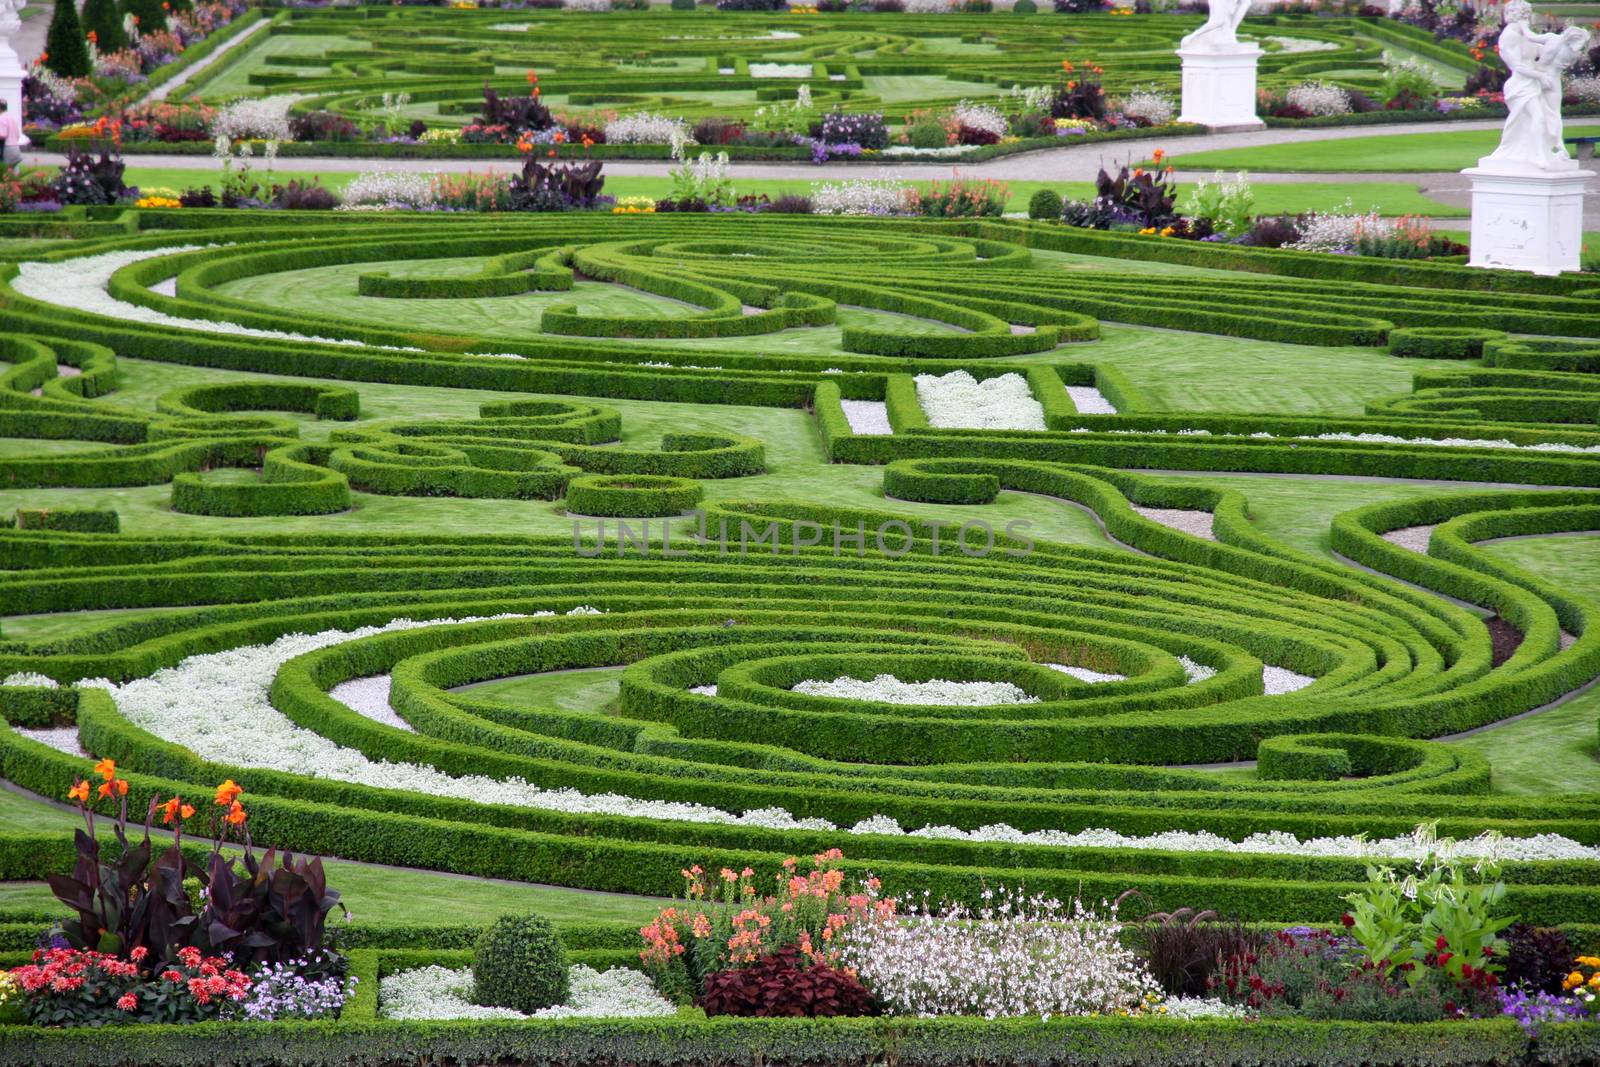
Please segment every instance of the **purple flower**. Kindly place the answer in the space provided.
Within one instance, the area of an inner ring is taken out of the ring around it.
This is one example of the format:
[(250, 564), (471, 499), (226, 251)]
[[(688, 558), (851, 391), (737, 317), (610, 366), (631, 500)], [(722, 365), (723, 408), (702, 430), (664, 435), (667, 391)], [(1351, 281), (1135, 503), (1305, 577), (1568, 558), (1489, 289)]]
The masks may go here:
[(1536, 1034), (1541, 1024), (1577, 1021), (1586, 1018), (1588, 1014), (1586, 1007), (1575, 999), (1541, 991), (1532, 994), (1520, 989), (1512, 990), (1502, 989), (1498, 992), (1502, 1014), (1514, 1018), (1529, 1034)]

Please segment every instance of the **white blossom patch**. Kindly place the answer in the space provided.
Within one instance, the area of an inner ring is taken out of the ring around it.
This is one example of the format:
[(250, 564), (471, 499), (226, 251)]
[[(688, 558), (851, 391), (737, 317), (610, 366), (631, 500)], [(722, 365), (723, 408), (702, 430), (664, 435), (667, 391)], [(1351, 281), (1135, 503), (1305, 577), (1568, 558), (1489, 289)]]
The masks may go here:
[(863, 400), (841, 400), (841, 406), (852, 433), (862, 435), (885, 435), (893, 432), (888, 416), (886, 403), (881, 401)]
[[(351, 346), (365, 346), (362, 341), (321, 337), (286, 331), (258, 329), (224, 321), (185, 319), (111, 297), (107, 289), (111, 276), (124, 266), (153, 258), (197, 250), (209, 246), (184, 245), (157, 249), (127, 250), (73, 258), (57, 262), (24, 262), (19, 265), (17, 276), (10, 281), (11, 287), (20, 294), (42, 302), (121, 320), (180, 329), (284, 340)], [(399, 351), (423, 351), (416, 347), (369, 346)]]
[(792, 691), (804, 694), (896, 704), (956, 706), (985, 706), (1005, 704), (1030, 704), (1040, 702), (1040, 698), (1029, 694), (1014, 684), (1006, 682), (930, 680), (923, 682), (907, 682), (885, 672), (868, 681), (845, 676), (830, 680), (806, 680), (793, 685)]
[(450, 969), (435, 965), (398, 972), (380, 979), (379, 1015), (392, 1020), (607, 1018), (667, 1016), (676, 1014), (676, 1007), (658, 995), (649, 979), (641, 972), (617, 966), (601, 973), (580, 963), (569, 969), (570, 991), (567, 1003), (526, 1014), (507, 1008), (478, 1005), (472, 1002), (474, 980), (470, 968)]
[(11, 687), (25, 687), (54, 689), (59, 688), (59, 682), (48, 676), (34, 672), (19, 671), (11, 674), (0, 680), (0, 686)]
[(717, 696), (718, 692), (718, 687), (715, 683), (691, 687), (687, 691), (698, 695), (713, 696)]
[(384, 674), (349, 680), (338, 684), (328, 691), (329, 696), (369, 719), (410, 732), (415, 732), (414, 728), (395, 711), (390, 703), (392, 675)]
[(1126, 680), (1126, 675), (1114, 673), (1104, 673), (1077, 666), (1049, 663), (1046, 667), (1069, 675), (1087, 683), (1094, 684)]
[(1278, 666), (1264, 665), (1262, 671), (1264, 694), (1269, 695), (1278, 695), (1294, 692), (1309, 686), (1316, 681), (1315, 677), (1300, 674)]
[(1179, 996), (1164, 1000), (1155, 1009), (1156, 1014), (1172, 1019), (1187, 1020), (1207, 1018), (1246, 1018), (1250, 1015), (1246, 1007), (1228, 1003), (1216, 998), (1186, 997)]
[(1185, 673), (1187, 680), (1186, 684), (1192, 684), (1206, 680), (1212, 677), (1217, 673), (1216, 669), (1196, 662), (1185, 656), (1180, 656), (1179, 661)]
[(780, 63), (752, 63), (748, 65), (749, 77), (760, 79), (777, 78), (800, 78), (811, 77), (814, 65), (807, 63), (784, 64)]
[(1043, 407), (1033, 396), (1025, 378), (1013, 372), (979, 381), (965, 370), (956, 370), (941, 376), (922, 374), (915, 377), (918, 400), (934, 428), (1042, 430), (1046, 428)]
[[(1339, 441), (1388, 444), (1521, 450), (1585, 454), (1600, 453), (1600, 445), (1578, 445), (1562, 442), (1541, 442), (1529, 444), (1519, 444), (1506, 439), (1402, 437), (1375, 433), (1330, 432), (1317, 435), (1277, 435), (1263, 430), (1245, 435), (1252, 439), (1270, 440)], [(1213, 433), (1207, 429), (1187, 428), (1171, 431), (1157, 428), (1137, 429), (1096, 429), (1088, 427), (1075, 427), (1065, 432), (1130, 435), (1210, 437)]]
[(1082, 414), (1117, 414), (1117, 410), (1096, 386), (1066, 386), (1065, 389), (1078, 412)]
[(42, 728), (12, 727), (15, 733), (69, 755), (77, 757), (89, 755), (82, 747), (76, 726)]

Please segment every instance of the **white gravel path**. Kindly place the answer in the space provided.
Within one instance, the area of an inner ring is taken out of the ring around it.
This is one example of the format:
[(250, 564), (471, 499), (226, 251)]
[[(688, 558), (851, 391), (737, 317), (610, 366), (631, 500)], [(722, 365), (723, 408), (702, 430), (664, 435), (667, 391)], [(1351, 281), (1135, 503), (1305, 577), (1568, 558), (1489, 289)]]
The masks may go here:
[(1065, 386), (1066, 390), (1075, 407), (1080, 414), (1117, 414), (1117, 410), (1096, 386)]
[(176, 288), (177, 277), (175, 276), (149, 286), (150, 291), (163, 296), (175, 299), (177, 295)]
[(718, 686), (714, 684), (689, 687), (688, 692), (694, 693), (699, 695), (714, 696), (718, 696)]
[(1421, 554), (1427, 554), (1430, 538), (1436, 524), (1431, 524), (1396, 529), (1385, 532), (1381, 535), (1385, 541)]
[(414, 728), (396, 713), (389, 702), (392, 678), (388, 673), (355, 679), (338, 684), (330, 690), (328, 695), (368, 719), (409, 732), (415, 732)]
[(1168, 527), (1203, 539), (1216, 541), (1213, 529), (1214, 516), (1211, 512), (1193, 509), (1150, 508), (1132, 504), (1132, 509), (1140, 516)]
[(1217, 673), (1216, 669), (1196, 662), (1186, 656), (1180, 656), (1179, 661), (1186, 675), (1186, 684), (1193, 684), (1204, 681), (1212, 677)]
[(887, 413), (886, 403), (882, 401), (862, 400), (840, 400), (843, 411), (853, 433), (863, 435), (887, 435), (893, 432)]

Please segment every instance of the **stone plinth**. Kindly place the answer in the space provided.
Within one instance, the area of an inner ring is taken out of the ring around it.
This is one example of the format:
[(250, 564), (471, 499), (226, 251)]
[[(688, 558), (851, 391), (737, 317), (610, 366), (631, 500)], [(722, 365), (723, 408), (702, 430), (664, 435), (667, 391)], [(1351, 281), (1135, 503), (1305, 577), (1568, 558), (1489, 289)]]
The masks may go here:
[(1552, 171), (1498, 166), (1486, 159), (1479, 166), (1462, 171), (1473, 183), (1469, 266), (1529, 271), (1543, 276), (1579, 270), (1583, 233), (1583, 201), (1585, 185), (1595, 174), (1577, 168)]
[(1219, 51), (1179, 48), (1178, 53), (1182, 61), (1182, 109), (1178, 120), (1207, 126), (1215, 130), (1261, 129), (1265, 124), (1256, 116), (1256, 75), (1258, 59), (1264, 52), (1253, 44), (1243, 44), (1232, 50)]

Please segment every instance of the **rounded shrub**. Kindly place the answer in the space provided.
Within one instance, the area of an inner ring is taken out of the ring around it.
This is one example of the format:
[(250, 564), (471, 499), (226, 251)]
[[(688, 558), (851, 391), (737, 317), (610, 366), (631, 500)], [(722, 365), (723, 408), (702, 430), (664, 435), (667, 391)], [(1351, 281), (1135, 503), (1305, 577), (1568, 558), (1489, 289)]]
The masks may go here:
[(473, 958), (474, 999), (479, 1005), (508, 1008), (525, 1013), (530, 1013), (564, 1003), (570, 996), (569, 967), (565, 950), (552, 925), (542, 915), (503, 916), (480, 935)]
[(651, 475), (589, 475), (573, 478), (567, 488), (567, 510), (574, 514), (604, 517), (659, 517), (679, 515), (693, 507), (701, 498), (703, 490), (699, 483), (689, 478)]
[(1483, 357), (1484, 344), (1501, 340), (1507, 336), (1506, 332), (1484, 328), (1438, 327), (1407, 327), (1391, 330), (1389, 336), (1389, 350), (1391, 354), (1404, 357), (1425, 358), (1474, 359)]
[(671, 0), (671, 9), (679, 11), (690, 10), (694, 10), (696, 6), (695, 0)]
[(1012, 14), (1035, 14), (1037, 11), (1037, 6), (1034, 0), (1017, 0), (1012, 8)]
[(1040, 220), (1052, 220), (1061, 218), (1063, 203), (1061, 196), (1053, 190), (1047, 189), (1040, 189), (1029, 200), (1028, 213), (1029, 219)]

